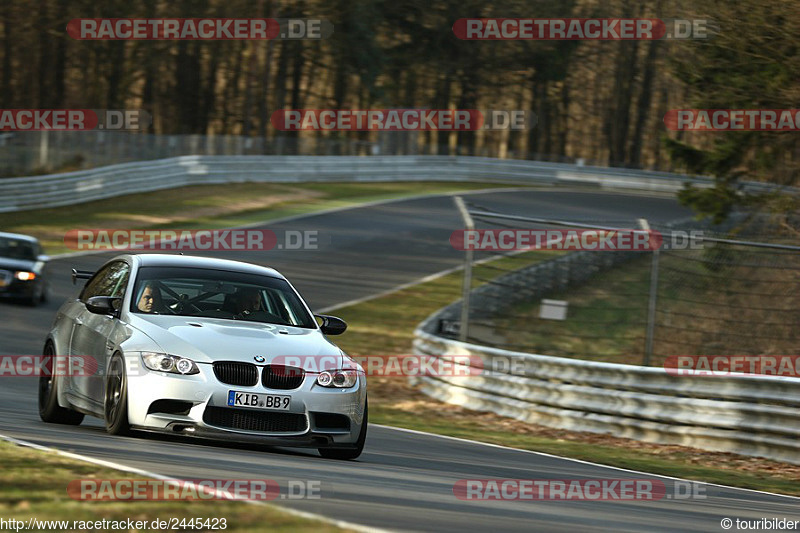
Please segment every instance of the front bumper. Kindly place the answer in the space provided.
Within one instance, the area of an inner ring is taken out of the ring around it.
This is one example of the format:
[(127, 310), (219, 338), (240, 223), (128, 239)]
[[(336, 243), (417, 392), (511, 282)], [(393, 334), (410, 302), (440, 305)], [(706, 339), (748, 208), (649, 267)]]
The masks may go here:
[(39, 280), (25, 281), (21, 281), (15, 279), (0, 287), (0, 298), (4, 297), (9, 298), (30, 298), (34, 296), (40, 282)]
[[(197, 364), (200, 374), (186, 376), (146, 370), (136, 355), (128, 355), (128, 405), (130, 425), (137, 429), (211, 439), (280, 446), (303, 447), (349, 447), (357, 442), (362, 426), (366, 396), (366, 380), (360, 375), (357, 385), (349, 389), (327, 389), (316, 384), (316, 374), (307, 374), (299, 388), (288, 390), (267, 389), (260, 383), (253, 387), (230, 385), (219, 382), (211, 364)], [(291, 395), (291, 403), (287, 411), (228, 407), (227, 399), (230, 390), (245, 392)]]

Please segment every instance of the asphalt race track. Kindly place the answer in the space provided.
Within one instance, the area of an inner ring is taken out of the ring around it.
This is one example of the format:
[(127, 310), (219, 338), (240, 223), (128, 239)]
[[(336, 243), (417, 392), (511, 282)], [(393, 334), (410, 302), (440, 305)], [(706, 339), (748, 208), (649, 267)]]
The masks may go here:
[[(800, 520), (800, 500), (741, 490), (704, 485), (706, 499), (665, 499), (654, 501), (462, 501), (453, 496), (453, 484), (462, 479), (512, 478), (517, 479), (659, 479), (647, 476), (542, 455), (372, 426), (364, 454), (355, 462), (322, 460), (315, 451), (279, 450), (158, 436), (130, 438), (108, 436), (99, 420), (88, 418), (79, 428), (43, 424), (37, 416), (36, 378), (0, 378), (0, 433), (25, 440), (174, 477), (189, 479), (274, 479), (283, 488), (289, 480), (321, 480), (321, 499), (279, 501), (283, 505), (362, 525), (392, 530), (439, 531), (719, 531), (722, 518), (740, 519), (781, 518)], [(274, 230), (319, 230), (319, 250), (222, 253), (208, 254), (269, 265), (287, 275), (315, 310), (367, 296), (455, 266), (463, 259), (447, 242), (452, 231), (464, 227), (450, 197), (440, 195), (324, 214), (264, 226)], [(515, 214), (597, 222), (633, 228), (638, 217), (659, 223), (691, 214), (669, 199), (588, 192), (532, 190), (470, 194), (470, 198), (482, 205)], [(49, 304), (33, 309), (18, 304), (0, 301), (0, 355), (40, 354), (45, 335), (61, 302), (78, 294), (68, 277), (72, 267), (94, 270), (112, 254), (98, 254), (54, 259), (52, 296)], [(664, 480), (670, 495), (673, 481)]]

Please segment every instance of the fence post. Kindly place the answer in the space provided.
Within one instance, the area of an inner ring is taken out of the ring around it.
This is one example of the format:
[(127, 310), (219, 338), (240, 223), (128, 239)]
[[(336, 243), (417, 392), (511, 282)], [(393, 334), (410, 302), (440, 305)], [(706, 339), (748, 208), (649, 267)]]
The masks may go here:
[[(656, 314), (660, 251), (658, 247), (653, 252), (651, 269), (651, 273), (648, 308), (648, 316), (646, 334), (646, 341), (645, 352), (643, 360), (643, 366), (649, 366), (653, 351)], [(650, 227), (647, 219), (639, 219), (639, 223), (642, 229), (646, 231), (650, 231)]]
[(50, 168), (49, 153), (49, 135), (48, 131), (42, 131), (40, 133), (39, 156), (39, 160), (38, 164), (40, 168), (47, 170), (51, 169)]
[[(461, 315), (459, 333), (459, 339), (463, 342), (467, 342), (469, 322), (470, 295), (472, 282), (472, 264), (474, 251), (470, 248), (466, 248), (462, 293), (462, 300)], [(467, 230), (474, 230), (474, 222), (461, 196), (457, 196), (453, 198), (461, 215)], [(466, 237), (464, 241), (466, 245)]]

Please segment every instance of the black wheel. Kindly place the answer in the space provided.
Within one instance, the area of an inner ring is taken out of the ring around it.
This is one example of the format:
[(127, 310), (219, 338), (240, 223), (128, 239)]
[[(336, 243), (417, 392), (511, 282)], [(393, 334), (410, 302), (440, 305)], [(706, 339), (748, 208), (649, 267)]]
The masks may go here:
[(130, 433), (130, 427), (128, 419), (127, 384), (127, 376), (125, 370), (124, 363), (120, 354), (115, 354), (110, 361), (107, 374), (104, 407), (105, 423), (107, 432), (113, 435), (126, 435)]
[(342, 460), (352, 460), (357, 458), (362, 454), (366, 439), (368, 424), (368, 401), (365, 399), (365, 404), (364, 415), (362, 423), (360, 435), (356, 444), (353, 448), (319, 448), (318, 451), (323, 458)]
[(42, 302), (46, 300), (44, 294), (45, 292), (43, 284), (38, 284), (38, 286), (33, 290), (33, 294), (24, 301), (28, 306), (35, 307)]
[[(57, 399), (57, 381), (53, 375), (48, 376), (41, 376), (39, 379), (38, 401), (40, 417), (44, 422), (69, 425), (80, 425), (85, 415), (59, 406)], [(46, 344), (43, 355), (51, 359), (49, 367), (52, 371), (54, 367), (53, 360), (55, 354), (55, 350), (51, 344)]]

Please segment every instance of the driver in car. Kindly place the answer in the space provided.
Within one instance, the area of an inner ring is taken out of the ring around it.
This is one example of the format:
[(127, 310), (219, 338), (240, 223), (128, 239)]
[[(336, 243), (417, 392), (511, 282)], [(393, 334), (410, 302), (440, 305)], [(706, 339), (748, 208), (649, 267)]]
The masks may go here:
[(239, 291), (236, 300), (236, 314), (245, 316), (251, 313), (263, 310), (261, 303), (261, 295), (259, 290), (254, 288), (247, 288)]
[(160, 292), (153, 284), (148, 282), (145, 285), (136, 307), (143, 313), (159, 313), (163, 306)]

